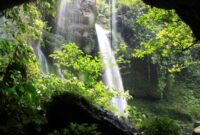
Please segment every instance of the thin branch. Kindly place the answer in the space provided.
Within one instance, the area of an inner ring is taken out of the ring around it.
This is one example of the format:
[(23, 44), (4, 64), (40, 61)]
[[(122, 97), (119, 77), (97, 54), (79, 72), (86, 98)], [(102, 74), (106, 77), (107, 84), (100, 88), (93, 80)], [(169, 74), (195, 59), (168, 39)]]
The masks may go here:
[(198, 42), (199, 41), (195, 41), (195, 42), (187, 47), (182, 49), (182, 51), (185, 51), (196, 45)]

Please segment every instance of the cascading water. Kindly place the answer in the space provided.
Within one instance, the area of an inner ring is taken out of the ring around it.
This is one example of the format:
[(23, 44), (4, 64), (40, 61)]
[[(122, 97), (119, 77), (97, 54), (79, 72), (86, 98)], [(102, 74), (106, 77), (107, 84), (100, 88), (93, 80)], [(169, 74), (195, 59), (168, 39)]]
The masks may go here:
[(38, 43), (35, 44), (31, 47), (33, 48), (38, 59), (40, 64), (40, 71), (44, 74), (49, 74), (49, 66), (46, 58), (44, 54), (41, 49), (41, 45), (39, 41)]
[[(100, 53), (101, 53), (104, 64), (104, 71), (103, 78), (104, 82), (107, 86), (111, 87), (111, 91), (113, 87), (114, 88), (118, 89), (122, 91), (124, 91), (122, 80), (120, 73), (119, 68), (114, 55), (112, 51), (111, 46), (109, 39), (106, 34), (106, 32), (100, 25), (96, 24), (95, 26), (98, 39)], [(112, 104), (117, 108), (119, 112), (123, 114), (125, 109), (127, 105), (127, 102), (125, 98), (121, 96), (117, 97), (114, 97), (112, 100)]]
[[(76, 24), (79, 22), (79, 18), (77, 16), (76, 10), (77, 12), (79, 8), (79, 0), (72, 0), (74, 1), (68, 0), (61, 0), (60, 3), (57, 13), (56, 28), (56, 34), (62, 35), (68, 41), (70, 41), (75, 40), (74, 36), (73, 36), (76, 31), (76, 26), (73, 25)], [(33, 48), (38, 59), (40, 63), (40, 69), (43, 74), (49, 74), (49, 65), (45, 56), (41, 49), (41, 45), (38, 41), (38, 43), (32, 43), (32, 48)], [(61, 67), (58, 67), (57, 70), (59, 76), (63, 78), (64, 78), (64, 74), (63, 76)], [(55, 49), (58, 49), (57, 45), (56, 47), (55, 45)]]
[[(74, 34), (76, 31), (76, 26), (73, 26), (79, 22), (79, 19), (76, 12), (74, 11), (78, 11), (79, 5), (78, 7), (79, 3), (78, 0), (72, 0), (74, 1), (68, 0), (61, 0), (60, 3), (57, 13), (56, 28), (56, 34), (62, 35), (67, 41), (75, 41), (75, 37)], [(64, 78), (64, 74), (63, 76), (61, 67), (58, 67), (58, 74), (63, 78)], [(56, 47), (55, 47), (56, 49), (58, 48)]]
[(75, 40), (75, 36), (77, 24), (79, 24), (80, 20), (79, 15), (80, 17), (80, 12), (78, 12), (80, 7), (79, 5), (80, 0), (61, 0), (60, 3), (60, 5), (57, 12), (57, 23), (56, 34), (62, 35), (62, 36), (66, 38), (66, 40), (70, 41), (74, 41)]
[(118, 44), (115, 43), (116, 38), (117, 40), (117, 34), (116, 36), (117, 30), (116, 21), (117, 23), (116, 16), (116, 0), (111, 0), (111, 31), (112, 37), (111, 35), (111, 40), (112, 48), (113, 46), (115, 50), (116, 49), (118, 48)]
[(61, 34), (62, 33), (62, 29), (65, 28), (66, 13), (65, 10), (66, 12), (67, 0), (61, 0), (60, 5), (57, 12), (57, 19), (56, 23), (57, 21), (56, 34)]
[[(82, 16), (82, 12), (80, 8), (80, 0), (72, 0), (74, 1), (68, 0), (60, 0), (60, 5), (57, 12), (57, 21), (56, 19), (57, 25), (56, 30), (56, 34), (62, 35), (68, 41), (72, 41), (76, 42), (76, 34), (78, 25), (80, 25), (82, 20), (81, 20), (80, 16)], [(124, 90), (121, 77), (118, 66), (111, 48), (110, 42), (107, 36), (106, 37), (106, 33), (103, 29), (103, 28), (98, 25), (95, 25), (98, 38), (100, 51), (103, 54), (102, 58), (105, 65), (104, 75), (103, 77), (105, 84), (112, 87), (123, 91)], [(127, 101), (121, 96), (112, 99), (112, 104), (117, 108), (120, 113), (124, 113), (124, 111), (127, 105)], [(115, 38), (116, 26), (115, 5), (115, 1), (112, 1), (112, 19), (111, 17), (112, 23), (112, 36), (114, 40)], [(59, 70), (61, 77), (62, 75), (61, 70), (59, 67), (58, 72)], [(111, 40), (112, 44), (113, 40)]]

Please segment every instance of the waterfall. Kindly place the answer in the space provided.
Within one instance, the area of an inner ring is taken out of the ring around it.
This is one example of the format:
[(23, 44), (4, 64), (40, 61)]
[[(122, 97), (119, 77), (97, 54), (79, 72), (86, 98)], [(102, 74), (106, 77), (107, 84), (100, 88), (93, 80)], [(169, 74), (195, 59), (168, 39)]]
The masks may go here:
[[(61, 0), (57, 11), (56, 24), (56, 34), (62, 35), (67, 41), (75, 41), (74, 34), (76, 31), (76, 27), (78, 27), (74, 24), (79, 24), (77, 23), (81, 21), (80, 20), (78, 16), (79, 13), (75, 12), (80, 8), (79, 5), (79, 0)], [(38, 44), (34, 46), (31, 46), (34, 48), (37, 58), (39, 59), (41, 72), (44, 74), (48, 74), (49, 72), (49, 66), (46, 58), (43, 52), (42, 52), (40, 43), (36, 43)], [(60, 77), (64, 78), (64, 76), (62, 73), (62, 69), (61, 67), (57, 67), (57, 72)], [(55, 48), (55, 49), (59, 49), (56, 45)]]
[[(79, 6), (79, 0), (72, 0), (74, 1), (68, 0), (61, 0), (57, 11), (56, 26), (56, 34), (62, 35), (67, 41), (74, 41), (76, 40), (74, 34), (75, 36), (76, 31), (76, 27), (78, 27), (74, 24), (78, 24), (80, 21), (79, 17), (77, 12), (80, 7)], [(64, 78), (64, 75), (62, 73), (62, 68), (60, 67), (58, 67), (58, 73), (60, 77)], [(59, 49), (56, 47), (55, 45), (55, 49)]]
[[(110, 42), (106, 32), (100, 25), (96, 24), (95, 25), (96, 31), (98, 39), (99, 48), (104, 65), (104, 69), (103, 80), (106, 85), (112, 88), (115, 88), (119, 90), (124, 91), (122, 80), (120, 73), (119, 68), (114, 55), (112, 51)], [(117, 96), (119, 97), (114, 97), (111, 102), (117, 108), (120, 113), (124, 113), (124, 111), (127, 105), (127, 102), (125, 98), (121, 96)], [(110, 90), (112, 90), (111, 88)]]
[[(84, 15), (81, 9), (80, 4), (81, 0), (72, 0), (74, 1), (68, 0), (61, 0), (60, 3), (57, 13), (56, 28), (56, 34), (62, 35), (68, 41), (72, 41), (76, 42), (77, 31), (77, 27), (82, 27), (82, 25), (80, 25)], [(106, 34), (105, 30), (100, 26), (96, 24), (97, 25), (95, 25), (99, 43), (99, 49), (102, 55), (102, 58), (105, 65), (103, 78), (105, 85), (109, 86), (111, 88), (115, 88), (124, 91), (123, 85), (121, 77), (118, 66), (111, 48), (110, 42)], [(120, 113), (124, 113), (124, 111), (127, 105), (127, 101), (121, 96), (120, 96), (113, 98), (111, 102), (117, 108)], [(113, 14), (111, 19), (112, 21), (112, 34), (113, 39), (116, 39), (114, 33), (115, 35), (116, 29), (116, 22), (115, 5), (115, 1), (112, 1), (112, 10)], [(60, 75), (62, 75), (61, 68), (57, 69), (60, 73)], [(112, 44), (113, 40), (111, 40)]]
[(66, 13), (67, 0), (61, 0), (60, 3), (57, 13), (57, 18), (56, 25), (57, 23), (56, 30), (56, 34), (61, 34), (62, 33), (62, 29), (66, 28), (65, 27)]
[[(80, 8), (79, 1), (81, 0), (61, 0), (60, 3), (60, 5), (57, 12), (57, 18), (56, 22), (57, 22), (56, 30), (56, 34), (62, 35), (62, 36), (66, 38), (67, 41), (74, 41), (75, 39), (76, 29), (78, 26), (76, 25), (80, 23), (80, 19), (79, 17), (81, 13)], [(77, 12), (78, 11), (80, 12)]]
[(37, 57), (39, 61), (40, 67), (40, 71), (44, 74), (49, 74), (49, 66), (46, 58), (44, 54), (41, 49), (41, 45), (40, 42), (36, 42), (38, 43), (32, 43), (32, 47), (34, 50)]
[(111, 32), (112, 36), (111, 37), (111, 43), (113, 48), (114, 46), (114, 49), (117, 49), (118, 48), (118, 44), (116, 44), (117, 37), (116, 33), (117, 35), (117, 26), (116, 11), (116, 0), (111, 0), (111, 12), (112, 10), (111, 15)]

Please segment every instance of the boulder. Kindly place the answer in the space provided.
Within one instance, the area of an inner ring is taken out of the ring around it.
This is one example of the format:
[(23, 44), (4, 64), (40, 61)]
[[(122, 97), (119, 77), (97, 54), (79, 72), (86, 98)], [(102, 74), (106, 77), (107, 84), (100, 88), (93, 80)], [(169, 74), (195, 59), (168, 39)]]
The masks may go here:
[(80, 124), (84, 123), (91, 124), (96, 124), (99, 131), (103, 133), (105, 135), (132, 135), (134, 134), (133, 130), (124, 120), (120, 119), (116, 116), (110, 112), (103, 109), (99, 107), (97, 107), (90, 103), (84, 98), (75, 94), (67, 93), (64, 93), (53, 96), (51, 101), (48, 103), (47, 107), (46, 118), (47, 116), (48, 125), (45, 127), (48, 127), (48, 132), (51, 132), (55, 130), (55, 129), (59, 129), (67, 127), (71, 122), (74, 123)]

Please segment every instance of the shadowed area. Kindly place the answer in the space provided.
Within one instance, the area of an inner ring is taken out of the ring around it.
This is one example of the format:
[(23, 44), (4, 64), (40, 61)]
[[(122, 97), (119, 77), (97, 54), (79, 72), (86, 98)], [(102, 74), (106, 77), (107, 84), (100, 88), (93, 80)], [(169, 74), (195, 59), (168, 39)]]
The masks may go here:
[(98, 108), (90, 103), (84, 98), (80, 96), (70, 93), (64, 93), (56, 95), (52, 98), (52, 99), (47, 108), (47, 114), (48, 126), (50, 129), (52, 131), (56, 129), (62, 128), (66, 127), (70, 122), (80, 123), (79, 124), (83, 123), (96, 124), (99, 130), (104, 134), (111, 135), (111, 134), (120, 135), (132, 135), (133, 133), (132, 129), (122, 120), (119, 119), (110, 112), (104, 110), (100, 108)]
[(15, 6), (20, 5), (20, 4), (34, 1), (35, 0), (1, 0), (0, 3), (0, 12), (1, 12), (6, 9), (11, 8)]

